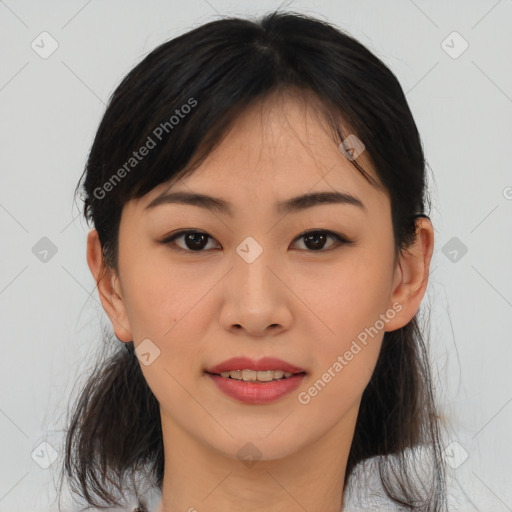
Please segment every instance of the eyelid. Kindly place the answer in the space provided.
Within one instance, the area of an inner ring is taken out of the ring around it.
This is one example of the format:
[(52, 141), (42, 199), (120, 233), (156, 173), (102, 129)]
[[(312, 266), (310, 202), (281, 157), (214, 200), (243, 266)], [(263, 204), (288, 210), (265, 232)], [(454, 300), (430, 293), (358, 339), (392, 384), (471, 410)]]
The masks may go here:
[[(339, 243), (333, 247), (326, 249), (321, 249), (317, 251), (311, 250), (304, 250), (305, 252), (312, 253), (324, 253), (336, 248), (340, 245), (350, 245), (354, 243), (354, 240), (349, 239), (342, 234), (328, 229), (317, 228), (313, 228), (305, 231), (295, 237), (293, 242), (295, 242), (299, 239), (311, 234), (318, 233), (326, 234), (327, 236), (336, 240)], [(168, 245), (176, 239), (188, 234), (201, 234), (206, 235), (209, 239), (217, 241), (210, 235), (207, 232), (192, 228), (190, 229), (182, 229), (164, 237), (160, 242), (165, 245)], [(194, 253), (198, 254), (208, 252), (204, 250), (195, 251), (186, 249), (176, 246), (172, 249), (187, 253)]]
[[(196, 229), (190, 228), (192, 229), (182, 229), (175, 232), (171, 234), (166, 236), (159, 241), (164, 245), (171, 245), (174, 240), (188, 234), (202, 234), (207, 236), (210, 240), (216, 240), (206, 232)], [(203, 250), (198, 251), (194, 251), (182, 248), (173, 244), (172, 249), (177, 251), (194, 254), (195, 253), (199, 254), (207, 252)]]

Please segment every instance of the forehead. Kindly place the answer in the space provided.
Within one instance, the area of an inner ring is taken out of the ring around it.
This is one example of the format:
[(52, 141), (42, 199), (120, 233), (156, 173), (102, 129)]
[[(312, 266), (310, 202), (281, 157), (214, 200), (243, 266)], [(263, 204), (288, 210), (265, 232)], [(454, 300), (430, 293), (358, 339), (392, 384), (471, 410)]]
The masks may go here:
[[(180, 181), (190, 184), (214, 187), (220, 190), (226, 186), (254, 187), (258, 183), (264, 182), (268, 186), (283, 190), (295, 186), (311, 186), (324, 180), (358, 189), (373, 188), (342, 152), (329, 125), (322, 112), (323, 106), (318, 98), (311, 95), (305, 97), (289, 94), (274, 94), (247, 107), (236, 119), (230, 129), (217, 146), (195, 170)], [(380, 183), (367, 154), (363, 151), (356, 161), (378, 183)], [(168, 190), (174, 181), (159, 186), (159, 191)], [(351, 133), (345, 128), (345, 138)]]

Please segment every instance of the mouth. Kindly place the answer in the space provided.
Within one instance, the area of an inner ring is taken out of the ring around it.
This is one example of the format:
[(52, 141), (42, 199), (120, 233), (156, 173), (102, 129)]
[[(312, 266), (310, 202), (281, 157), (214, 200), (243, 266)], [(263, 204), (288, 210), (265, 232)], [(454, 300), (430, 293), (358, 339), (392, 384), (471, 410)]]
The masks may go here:
[(241, 403), (253, 405), (263, 405), (275, 402), (289, 395), (301, 385), (306, 377), (306, 371), (285, 372), (284, 370), (260, 370), (256, 371), (245, 369), (243, 370), (228, 370), (217, 373), (209, 371), (204, 371), (205, 375), (216, 385), (217, 389), (229, 397)]
[(237, 370), (223, 371), (219, 373), (211, 372), (205, 370), (205, 374), (216, 375), (231, 380), (241, 381), (255, 383), (264, 383), (285, 380), (300, 375), (306, 375), (306, 371), (301, 371), (287, 372), (281, 369), (275, 370), (269, 370), (257, 371), (246, 369), (241, 370)]
[(244, 381), (251, 383), (264, 383), (285, 380), (301, 374), (305, 375), (306, 371), (302, 368), (276, 357), (264, 357), (257, 360), (242, 356), (231, 358), (213, 366), (204, 369), (205, 373), (214, 376), (218, 376), (230, 380)]

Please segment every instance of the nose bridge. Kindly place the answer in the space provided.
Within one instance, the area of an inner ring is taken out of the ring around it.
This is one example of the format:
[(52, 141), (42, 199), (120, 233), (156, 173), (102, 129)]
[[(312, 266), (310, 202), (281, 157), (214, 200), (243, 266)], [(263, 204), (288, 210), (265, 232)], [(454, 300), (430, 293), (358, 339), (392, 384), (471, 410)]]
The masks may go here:
[(236, 247), (235, 266), (235, 277), (240, 288), (240, 298), (249, 296), (258, 299), (258, 294), (265, 293), (265, 289), (270, 284), (269, 279), (272, 274), (266, 266), (270, 266), (271, 253), (269, 249), (264, 247), (252, 236), (248, 236)]
[(236, 248), (236, 252), (233, 256), (233, 267), (229, 275), (229, 283), (223, 306), (222, 321), (224, 328), (229, 329), (235, 325), (240, 326), (253, 335), (264, 335), (267, 327), (278, 325), (282, 327), (289, 322), (291, 315), (287, 313), (281, 284), (270, 269), (275, 265), (274, 259), (270, 249), (266, 249), (253, 236), (247, 236)]

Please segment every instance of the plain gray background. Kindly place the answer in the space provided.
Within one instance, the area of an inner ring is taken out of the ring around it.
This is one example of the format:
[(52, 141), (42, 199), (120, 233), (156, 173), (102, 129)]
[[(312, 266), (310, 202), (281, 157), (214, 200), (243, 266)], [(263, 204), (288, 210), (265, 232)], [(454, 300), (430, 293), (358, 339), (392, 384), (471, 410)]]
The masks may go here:
[[(0, 512), (57, 510), (53, 501), (57, 467), (62, 459), (61, 446), (66, 407), (74, 382), (99, 344), (101, 323), (107, 324), (85, 258), (87, 227), (73, 201), (73, 193), (107, 100), (125, 74), (158, 44), (221, 15), (260, 15), (281, 5), (275, 1), (246, 2), (221, 0), (155, 1), (88, 0), (48, 2), (0, 0), (0, 80), (1, 152), (0, 220), (2, 251), (0, 274), (0, 299), (2, 334), (2, 356), (0, 364)], [(439, 398), (447, 423), (445, 444), (456, 494), (464, 496), (465, 505), (452, 510), (512, 511), (512, 392), (511, 379), (512, 339), (510, 332), (512, 313), (512, 187), (511, 154), (512, 74), (510, 64), (512, 45), (512, 0), (450, 1), (403, 0), (296, 1), (284, 5), (290, 9), (323, 18), (348, 31), (386, 62), (400, 80), (420, 131), (431, 171), (432, 218), (437, 236), (425, 306), (430, 305), (432, 326), (430, 339)]]

